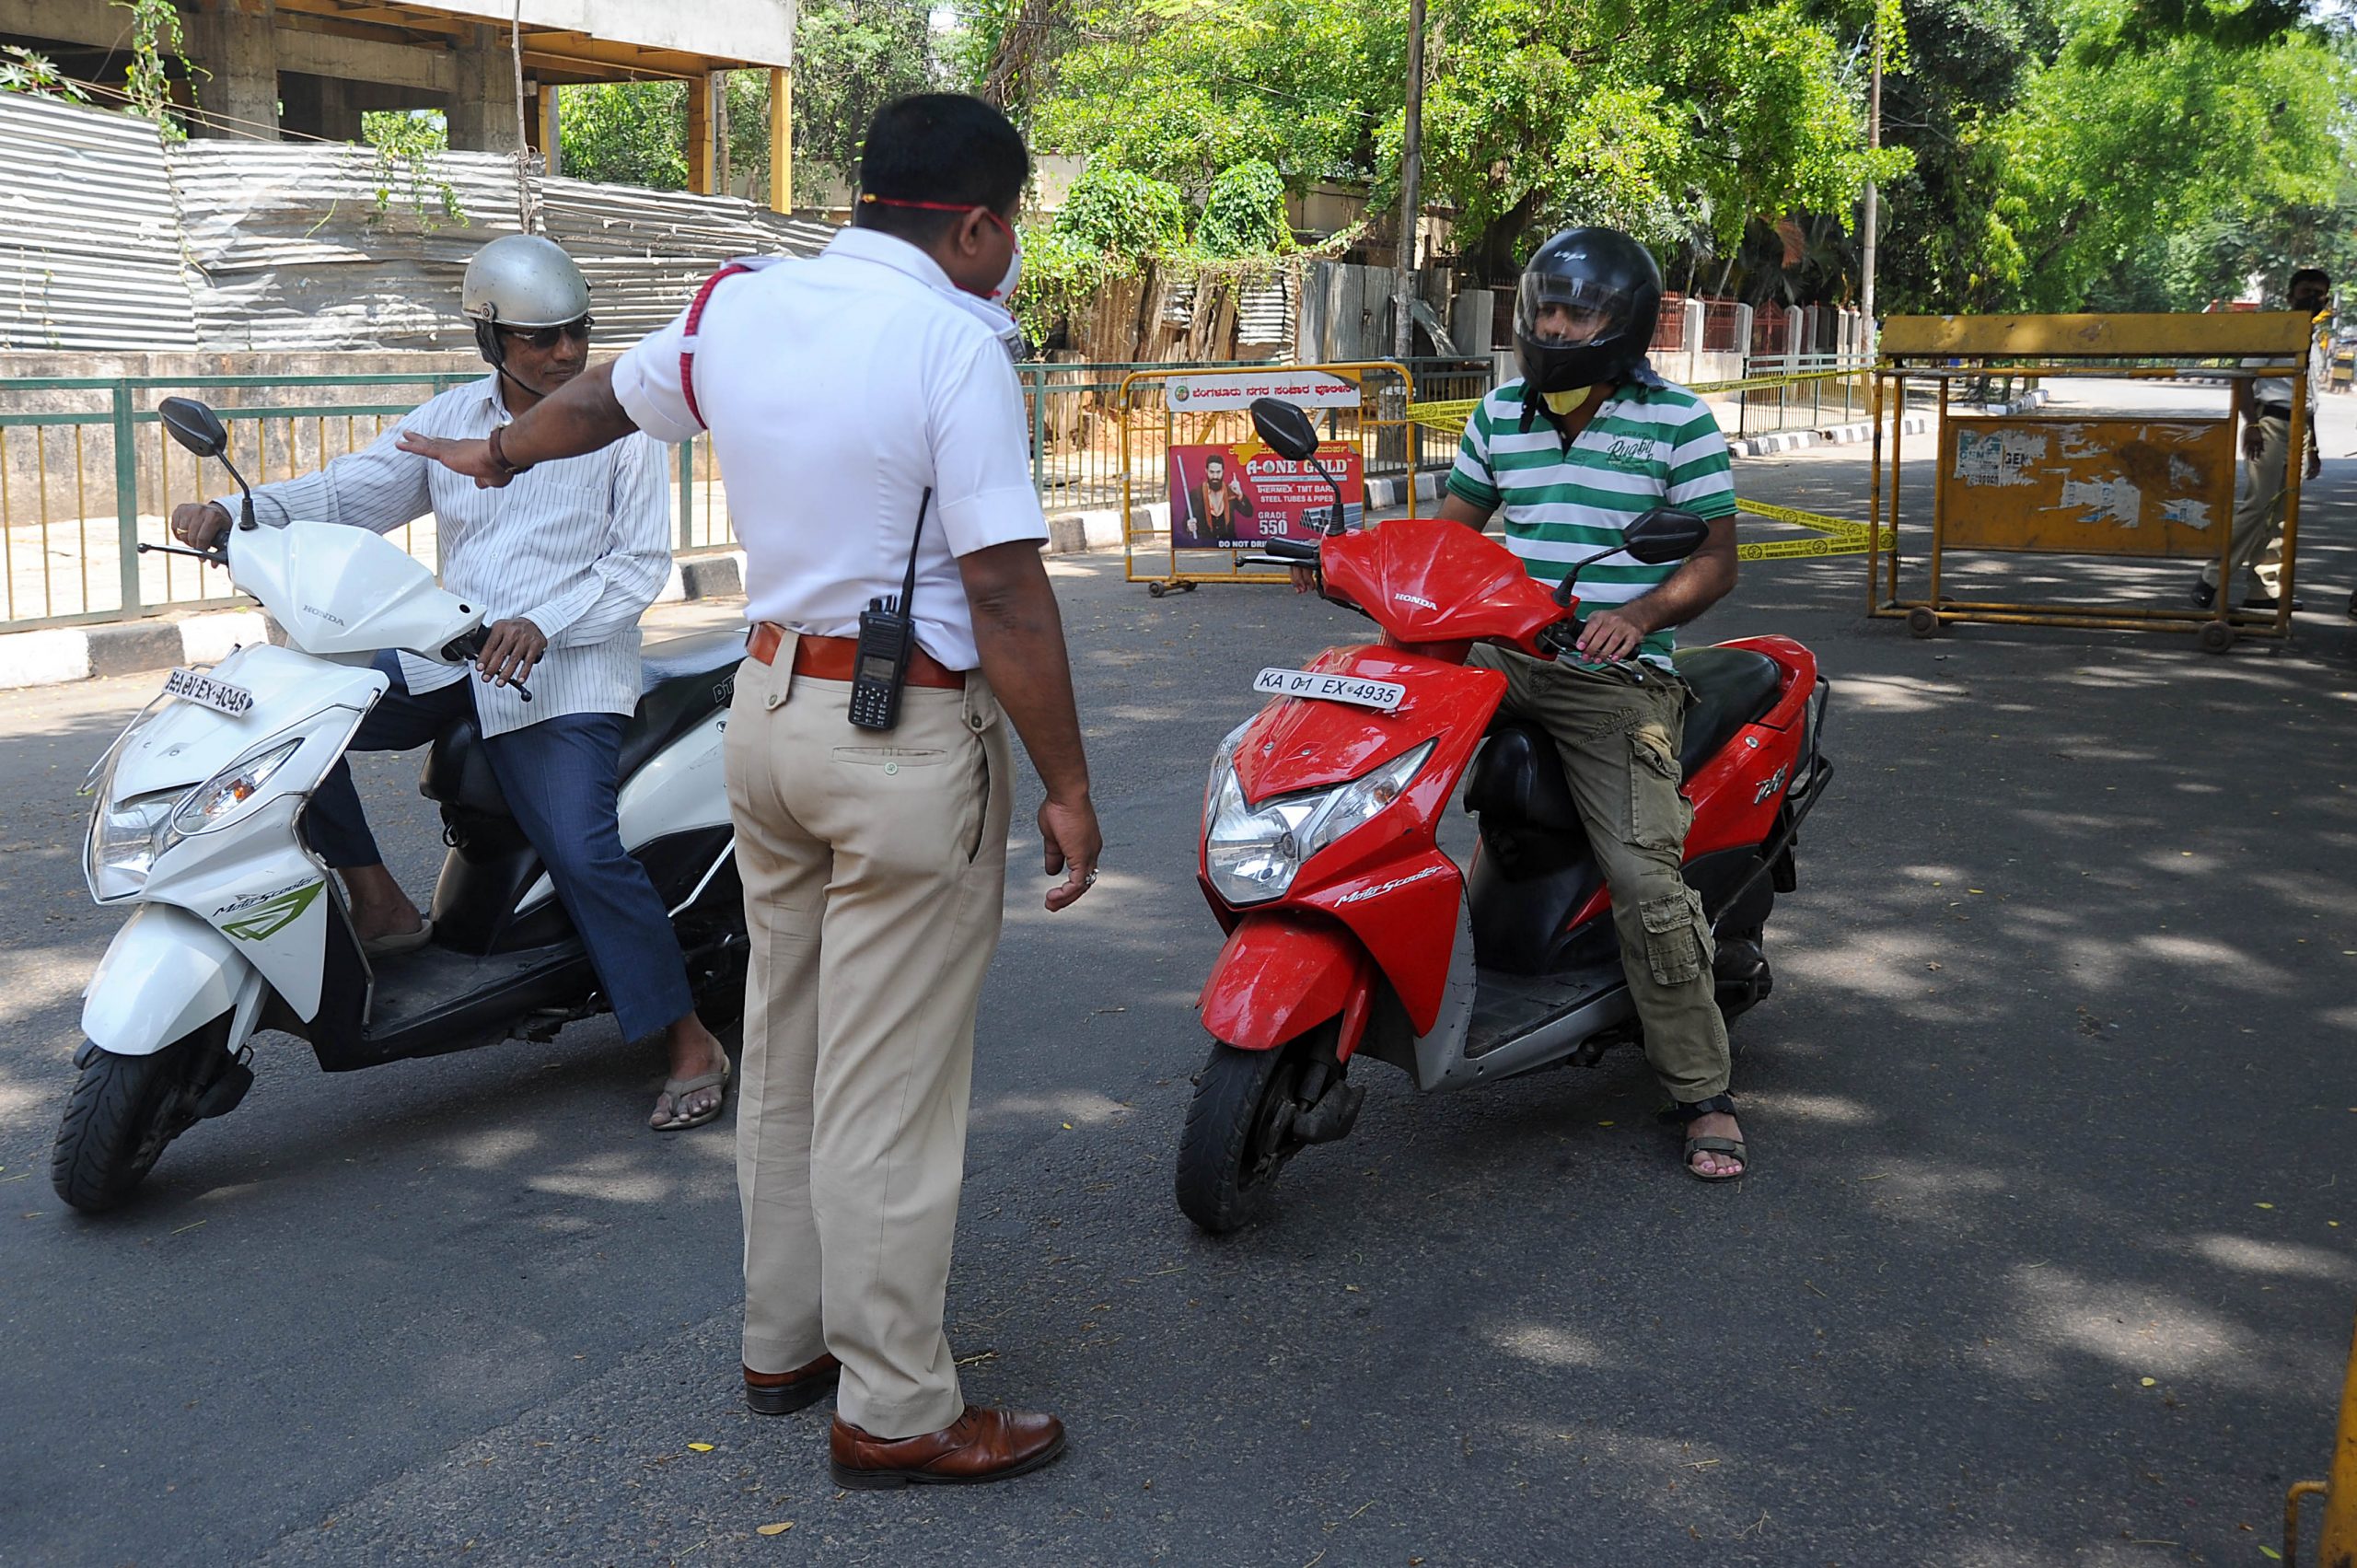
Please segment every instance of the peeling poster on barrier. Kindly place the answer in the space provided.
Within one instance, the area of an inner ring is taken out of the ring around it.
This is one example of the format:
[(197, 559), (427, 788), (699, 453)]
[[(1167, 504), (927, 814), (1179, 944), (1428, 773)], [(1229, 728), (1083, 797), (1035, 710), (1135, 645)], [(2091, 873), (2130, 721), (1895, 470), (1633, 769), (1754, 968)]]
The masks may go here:
[(2016, 430), (2003, 430), (1983, 434), (1963, 431), (1957, 434), (1955, 477), (1963, 483), (1980, 485), (2024, 486), (2035, 483), (2034, 467), (2045, 459), (2049, 446), (2047, 436)]
[(2142, 497), (2138, 488), (2124, 479), (2110, 478), (2090, 481), (2066, 479), (2062, 485), (2061, 505), (2062, 509), (2082, 509), (2083, 520), (2092, 522), (2110, 521), (2130, 528), (2140, 525)]

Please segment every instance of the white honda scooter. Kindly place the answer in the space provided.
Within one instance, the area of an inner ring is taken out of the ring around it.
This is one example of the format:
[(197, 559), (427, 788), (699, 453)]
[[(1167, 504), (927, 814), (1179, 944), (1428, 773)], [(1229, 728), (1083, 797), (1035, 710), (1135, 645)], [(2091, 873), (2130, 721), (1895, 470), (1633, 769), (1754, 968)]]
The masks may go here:
[[(387, 647), (452, 664), (470, 662), (482, 647), (484, 612), (440, 587), (431, 571), (377, 533), (304, 520), (257, 528), (250, 491), (245, 495), (240, 520), (210, 552), (180, 551), (218, 565), (283, 628), (288, 645), (243, 645), (210, 670), (178, 669), (93, 767), (86, 873), (99, 904), (134, 906), (85, 992), (80, 1073), (54, 1146), (52, 1177), (58, 1194), (78, 1210), (107, 1210), (128, 1198), (171, 1140), (198, 1121), (234, 1109), (251, 1085), (251, 1039), (268, 1028), (301, 1037), (328, 1072), (462, 1050), (512, 1036), (548, 1040), (565, 1023), (607, 1009), (594, 970), (539, 860), (502, 800), (472, 719), (457, 722), (433, 744), (419, 787), (440, 805), (449, 851), (433, 900), (433, 940), (415, 953), (365, 956), (336, 880), (298, 833), (307, 802), (389, 683), (369, 661)], [(700, 1011), (708, 1023), (734, 1017), (742, 1006), (746, 930), (722, 765), (723, 733), (743, 637), (723, 633), (678, 640), (645, 652), (643, 695), (621, 741), (621, 835), (670, 909)], [(172, 437), (198, 455), (223, 458), (227, 436), (213, 411), (189, 399), (166, 399), (159, 410)]]

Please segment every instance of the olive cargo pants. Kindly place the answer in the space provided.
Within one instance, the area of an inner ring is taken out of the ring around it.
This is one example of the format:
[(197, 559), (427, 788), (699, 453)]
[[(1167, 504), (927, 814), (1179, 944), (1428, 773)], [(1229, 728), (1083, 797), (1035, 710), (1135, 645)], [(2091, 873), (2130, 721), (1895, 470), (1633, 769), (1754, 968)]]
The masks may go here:
[(1684, 882), (1679, 866), (1692, 808), (1679, 793), (1678, 755), (1689, 693), (1682, 680), (1648, 665), (1638, 682), (1619, 672), (1597, 673), (1481, 644), (1471, 650), (1468, 663), (1505, 675), (1507, 710), (1541, 725), (1556, 743), (1568, 784), (1610, 894), (1627, 981), (1643, 1031), (1646, 1056), (1668, 1095), (1681, 1104), (1707, 1098), (1728, 1088), (1731, 1059), (1724, 1020), (1714, 1000), (1713, 944), (1700, 896)]

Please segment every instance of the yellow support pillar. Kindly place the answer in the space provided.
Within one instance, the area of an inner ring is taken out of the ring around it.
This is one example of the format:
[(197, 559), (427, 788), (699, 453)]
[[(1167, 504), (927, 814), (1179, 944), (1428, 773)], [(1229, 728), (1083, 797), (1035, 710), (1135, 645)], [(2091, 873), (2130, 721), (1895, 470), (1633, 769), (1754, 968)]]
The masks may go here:
[(791, 71), (782, 67), (771, 68), (770, 121), (771, 168), (770, 176), (770, 205), (775, 212), (790, 212), (792, 204), (792, 169)]
[(712, 113), (712, 76), (707, 74), (700, 74), (688, 79), (688, 187), (694, 193), (714, 194), (716, 168), (714, 141), (714, 117)]

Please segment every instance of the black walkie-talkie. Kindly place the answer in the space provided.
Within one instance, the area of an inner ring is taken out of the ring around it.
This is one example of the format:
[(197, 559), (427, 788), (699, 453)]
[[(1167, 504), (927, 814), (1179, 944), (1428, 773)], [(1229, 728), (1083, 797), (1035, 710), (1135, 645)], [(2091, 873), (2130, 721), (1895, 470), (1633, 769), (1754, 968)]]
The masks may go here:
[(860, 617), (855, 666), (849, 705), (849, 720), (853, 726), (875, 730), (891, 730), (897, 726), (905, 675), (915, 647), (915, 626), (911, 610), (923, 525), (931, 493), (927, 486), (923, 494), (902, 590), (897, 598), (887, 597), (872, 599)]

